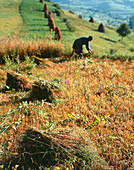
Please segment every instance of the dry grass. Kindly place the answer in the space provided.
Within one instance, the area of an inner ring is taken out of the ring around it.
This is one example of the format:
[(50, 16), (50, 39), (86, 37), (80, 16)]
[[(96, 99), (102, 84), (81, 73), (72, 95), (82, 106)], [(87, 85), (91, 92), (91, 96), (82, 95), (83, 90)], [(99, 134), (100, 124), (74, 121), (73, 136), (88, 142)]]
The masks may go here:
[(63, 51), (63, 45), (61, 43), (52, 41), (53, 40), (48, 40), (48, 38), (40, 39), (42, 40), (38, 40), (37, 41), (36, 36), (34, 41), (29, 41), (31, 40), (24, 41), (15, 37), (13, 38), (8, 40), (2, 41), (0, 43), (0, 62), (3, 63), (4, 57), (4, 56), (8, 56), (11, 57), (9, 58), (16, 57), (18, 54), (20, 59), (24, 59), (24, 56), (28, 55), (29, 56), (34, 55), (34, 54), (38, 56), (45, 57), (57, 57), (62, 56), (64, 52)]
[[(75, 129), (81, 129), (80, 136), (84, 136), (84, 140), (90, 138), (98, 149), (98, 154), (108, 163), (109, 169), (119, 168), (122, 169), (133, 169), (133, 105), (134, 107), (133, 98), (133, 93), (134, 89), (133, 82), (133, 62), (123, 61), (118, 60), (114, 61), (107, 59), (100, 60), (98, 59), (94, 59), (86, 60), (83, 59), (79, 60), (55, 64), (51, 67), (44, 67), (43, 64), (33, 68), (31, 71), (31, 77), (44, 79), (59, 86), (61, 90), (56, 97), (58, 102), (51, 104), (44, 102), (35, 101), (27, 103), (26, 102), (15, 104), (1, 105), (1, 124), (0, 126), (1, 130), (0, 134), (1, 146), (1, 152), (3, 155), (0, 160), (4, 160), (11, 155), (17, 154), (17, 141), (21, 139), (22, 134), (28, 129), (32, 127), (37, 128), (35, 129), (45, 131), (49, 133), (52, 131), (59, 131), (65, 128), (70, 130)], [(6, 95), (11, 97), (13, 92), (7, 92)], [(93, 162), (91, 167), (98, 167)], [(27, 70), (22, 72), (27, 74)], [(18, 96), (22, 94), (17, 93)], [(1, 97), (5, 95), (2, 93)], [(60, 166), (59, 162), (58, 166)]]

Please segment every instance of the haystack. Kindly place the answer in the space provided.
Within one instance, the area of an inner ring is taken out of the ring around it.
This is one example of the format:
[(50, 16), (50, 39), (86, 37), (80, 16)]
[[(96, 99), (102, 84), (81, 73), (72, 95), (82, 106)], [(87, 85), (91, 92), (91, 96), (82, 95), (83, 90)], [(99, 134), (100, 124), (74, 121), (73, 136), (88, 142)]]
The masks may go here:
[(48, 24), (49, 28), (51, 31), (55, 31), (55, 24), (53, 18), (52, 11), (49, 11), (48, 18)]
[(32, 91), (28, 100), (43, 100), (43, 99), (47, 101), (45, 102), (49, 102), (52, 103), (54, 100), (54, 92), (49, 85), (50, 84), (48, 84), (43, 80), (39, 80), (41, 81), (35, 81), (32, 85)]
[(41, 3), (44, 3), (44, 0), (40, 0)]
[(48, 7), (46, 3), (44, 6), (44, 17), (47, 18), (48, 18)]
[(48, 18), (48, 11), (45, 11), (44, 14), (44, 18)]
[(52, 11), (48, 11), (50, 12), (48, 14), (50, 18), (53, 18)]
[[(95, 149), (90, 141), (90, 138), (87, 143), (86, 141), (78, 133), (79, 132), (73, 131), (69, 131), (65, 130), (61, 132), (45, 132), (33, 129), (28, 129), (23, 136), (23, 137), (19, 143), (19, 147), (17, 153), (19, 154), (15, 156), (13, 156), (9, 159), (8, 159), (4, 165), (4, 167), (9, 167), (7, 168), (11, 169), (17, 165), (19, 169), (31, 169), (35, 170), (40, 169), (47, 169), (45, 168), (54, 169), (78, 169), (76, 170), (85, 169), (91, 169), (91, 164), (93, 169), (108, 169), (110, 168), (106, 165), (105, 161), (101, 160)], [(93, 166), (94, 163), (95, 166)], [(66, 163), (66, 168), (65, 166)], [(58, 167), (60, 166), (61, 168)]]
[(93, 17), (91, 17), (89, 21), (90, 22), (95, 23), (95, 21)]
[(50, 18), (49, 21), (49, 27), (50, 31), (55, 31), (55, 24), (53, 18)]
[(44, 4), (44, 11), (48, 11), (48, 5), (46, 4)]
[(27, 91), (32, 89), (32, 84), (33, 82), (27, 78), (23, 76), (19, 75), (18, 74), (11, 71), (9, 71), (8, 73), (7, 71), (7, 76), (6, 85), (11, 89), (15, 89), (17, 91)]
[(105, 28), (103, 24), (101, 23), (98, 28), (98, 31), (101, 32), (105, 32)]
[(52, 62), (48, 60), (45, 60), (34, 55), (30, 56), (31, 59), (34, 59), (34, 61), (37, 65), (42, 64), (44, 64), (44, 66), (49, 67), (53, 67), (55, 64)]
[(56, 27), (55, 30), (55, 40), (61, 40), (62, 38), (61, 32), (59, 27)]

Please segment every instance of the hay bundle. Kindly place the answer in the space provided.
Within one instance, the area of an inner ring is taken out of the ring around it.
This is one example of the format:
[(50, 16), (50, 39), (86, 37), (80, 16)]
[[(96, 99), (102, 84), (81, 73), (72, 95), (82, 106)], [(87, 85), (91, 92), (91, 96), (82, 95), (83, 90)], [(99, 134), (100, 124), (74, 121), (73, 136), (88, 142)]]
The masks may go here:
[(54, 63), (48, 60), (45, 60), (34, 55), (30, 56), (30, 58), (34, 59), (34, 61), (37, 65), (42, 64), (44, 64), (45, 67), (54, 67)]
[(6, 85), (11, 89), (15, 89), (17, 91), (21, 90), (22, 91), (27, 90), (25, 91), (30, 90), (32, 89), (32, 81), (25, 77), (21, 77), (15, 73), (11, 71), (9, 72), (7, 72), (7, 76)]
[(50, 18), (49, 23), (49, 27), (50, 31), (55, 31), (55, 24), (53, 18)]
[(105, 28), (103, 24), (101, 23), (98, 28), (98, 31), (101, 32), (105, 32)]
[(44, 0), (40, 0), (41, 3), (44, 3)]
[(46, 3), (44, 6), (44, 17), (47, 18), (48, 18), (48, 7)]
[(44, 4), (44, 11), (48, 11), (48, 5), (46, 4)]
[(32, 85), (32, 91), (29, 98), (27, 99), (30, 100), (40, 100), (44, 99), (47, 101), (45, 102), (49, 102), (52, 103), (54, 100), (54, 92), (53, 90), (48, 83), (44, 80), (39, 80), (38, 82), (34, 82)]
[(50, 18), (53, 18), (52, 11), (48, 11), (50, 12), (48, 14)]
[(56, 27), (55, 30), (55, 40), (61, 40), (62, 38), (61, 32), (59, 27)]
[(93, 17), (91, 17), (89, 21), (90, 22), (95, 23), (95, 21)]
[[(19, 142), (18, 155), (15, 157), (13, 157), (6, 161), (6, 165), (3, 167), (7, 167), (7, 163), (8, 164), (8, 168), (18, 164), (20, 170), (21, 169), (34, 169), (32, 170), (38, 169), (51, 168), (58, 165), (64, 165), (64, 162), (69, 169), (90, 169), (91, 167), (91, 162), (96, 161), (97, 156), (96, 158), (95, 148), (93, 148), (92, 144), (87, 143), (84, 139), (80, 137), (76, 131), (64, 131), (60, 132), (60, 131), (57, 133), (53, 132), (45, 133), (47, 132), (42, 132), (32, 129), (30, 129), (26, 131), (26, 132), (23, 136), (22, 140)], [(99, 166), (97, 165), (100, 160), (96, 163), (96, 169), (102, 169), (102, 165)], [(89, 148), (85, 148), (88, 146)], [(91, 154), (87, 153), (91, 152)], [(86, 163), (83, 162), (85, 161)], [(68, 166), (67, 164), (68, 161)]]
[(52, 12), (50, 11), (48, 15), (48, 24), (49, 28), (51, 31), (55, 31), (55, 24), (53, 18)]

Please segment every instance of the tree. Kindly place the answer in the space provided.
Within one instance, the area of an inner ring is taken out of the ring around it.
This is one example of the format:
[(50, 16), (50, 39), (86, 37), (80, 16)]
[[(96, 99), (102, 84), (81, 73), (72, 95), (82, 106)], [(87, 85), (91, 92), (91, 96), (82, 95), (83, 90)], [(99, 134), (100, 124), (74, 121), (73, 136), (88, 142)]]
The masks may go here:
[(125, 37), (129, 34), (131, 33), (129, 26), (125, 23), (122, 23), (118, 29), (116, 31), (121, 37), (122, 35), (122, 40), (123, 42), (123, 37)]
[(129, 25), (130, 29), (134, 29), (134, 15), (130, 17), (129, 21)]

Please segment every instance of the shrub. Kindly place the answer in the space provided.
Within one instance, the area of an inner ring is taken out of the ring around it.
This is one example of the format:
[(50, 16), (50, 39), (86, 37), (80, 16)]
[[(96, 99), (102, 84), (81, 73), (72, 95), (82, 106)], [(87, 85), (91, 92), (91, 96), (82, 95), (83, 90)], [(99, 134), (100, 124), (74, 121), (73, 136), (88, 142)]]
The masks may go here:
[(131, 33), (129, 26), (125, 23), (122, 23), (118, 29), (116, 31), (121, 37), (122, 35), (122, 43), (123, 41), (123, 37), (125, 37), (129, 34)]
[(69, 13), (74, 14), (75, 14), (74, 11), (70, 10), (69, 9)]
[(63, 18), (63, 22), (67, 22), (67, 18)]
[(54, 3), (54, 7), (58, 8), (56, 9), (61, 9), (60, 5), (56, 3)]
[(77, 16), (81, 19), (82, 19), (82, 15)]
[(133, 47), (129, 49), (131, 50), (129, 51), (134, 52), (134, 48)]
[(77, 29), (72, 25), (74, 24), (69, 21), (67, 21), (66, 24), (67, 27), (70, 32), (73, 32)]
[(55, 12), (57, 15), (57, 16), (61, 17), (64, 13), (62, 9), (57, 8), (56, 7)]

